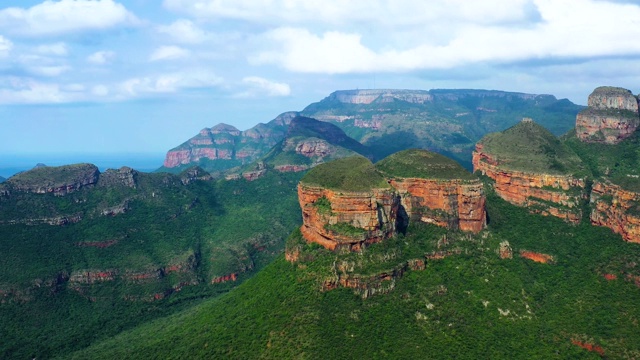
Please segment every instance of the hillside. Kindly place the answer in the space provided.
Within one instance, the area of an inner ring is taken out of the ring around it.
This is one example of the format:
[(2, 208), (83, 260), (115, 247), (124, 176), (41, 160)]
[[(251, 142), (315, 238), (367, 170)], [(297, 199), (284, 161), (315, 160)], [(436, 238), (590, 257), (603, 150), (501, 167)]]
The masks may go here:
[(576, 115), (583, 107), (576, 105), (565, 99), (559, 100), (551, 95), (541, 95), (485, 90), (380, 90), (352, 90), (336, 91), (324, 99), (301, 110), (302, 115), (333, 123), (343, 129), (348, 135), (375, 150), (375, 159), (381, 159), (397, 151), (413, 148), (429, 149), (453, 158), (467, 168), (471, 168), (470, 159), (474, 144), (485, 134), (503, 130), (516, 124), (518, 120), (524, 117), (539, 119), (541, 125), (549, 129), (557, 136), (565, 133), (573, 127)]
[(374, 188), (390, 188), (383, 176), (377, 172), (371, 161), (361, 156), (353, 156), (336, 160), (331, 162), (319, 165), (307, 173), (301, 180), (302, 184), (317, 186), (334, 190), (359, 191), (368, 191)]
[(479, 141), (477, 145), (483, 153), (489, 156), (503, 168), (511, 170), (550, 174), (584, 174), (586, 170), (580, 159), (575, 153), (544, 127), (530, 119), (525, 119), (517, 124), (501, 132), (488, 134)]
[(165, 173), (142, 173), (129, 168), (100, 172), (90, 163), (60, 167), (43, 167), (16, 175), (0, 186), (0, 252), (4, 258), (0, 265), (0, 321), (4, 324), (0, 332), (0, 358), (48, 358), (80, 348), (97, 339), (106, 337), (150, 319), (168, 314), (196, 302), (201, 298), (215, 296), (247, 278), (282, 252), (285, 237), (301, 222), (294, 191), (300, 175), (272, 173), (256, 181), (212, 181), (209, 174), (198, 168), (191, 168), (177, 175)]
[[(572, 226), (553, 218), (532, 215), (491, 195), (487, 202), (493, 220), (486, 231), (477, 236), (463, 235), (429, 225), (414, 227), (396, 241), (375, 244), (360, 253), (337, 254), (308, 245), (296, 263), (287, 263), (280, 257), (256, 276), (228, 294), (167, 318), (151, 322), (69, 356), (73, 359), (130, 358), (377, 358), (501, 358), (508, 359), (555, 358), (636, 358), (640, 356), (638, 323), (640, 292), (635, 282), (639, 275), (637, 265), (640, 255), (637, 245), (625, 243), (607, 230), (586, 225)], [(332, 288), (332, 281), (339, 278), (357, 288)], [(288, 242), (295, 245), (300, 239), (300, 233), (293, 233)]]
[(451, 159), (436, 153), (414, 149), (410, 149), (393, 154), (376, 163), (376, 168), (381, 172), (388, 177), (414, 178), (457, 179), (469, 180), (477, 178), (456, 162)]

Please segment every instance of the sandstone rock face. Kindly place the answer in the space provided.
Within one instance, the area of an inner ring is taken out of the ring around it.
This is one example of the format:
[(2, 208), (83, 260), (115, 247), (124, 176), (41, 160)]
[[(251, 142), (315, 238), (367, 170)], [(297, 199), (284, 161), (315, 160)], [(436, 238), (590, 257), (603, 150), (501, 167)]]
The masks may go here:
[(615, 144), (627, 138), (635, 132), (640, 123), (640, 117), (638, 107), (638, 99), (628, 90), (620, 88), (610, 87), (600, 87), (595, 89), (588, 99), (588, 108), (578, 114), (576, 120), (576, 134), (581, 141), (598, 143)]
[(485, 198), (483, 191), (483, 185), (480, 180), (466, 181), (456, 179), (446, 180), (411, 178), (397, 178), (390, 180), (390, 184), (400, 193), (402, 205), (411, 219), (429, 223), (434, 223), (440, 226), (478, 233), (486, 226)]
[(515, 205), (529, 208), (532, 212), (559, 217), (571, 223), (578, 223), (582, 216), (579, 205), (581, 200), (585, 195), (585, 180), (567, 175), (560, 175), (540, 174), (523, 172), (506, 169), (501, 167), (498, 160), (483, 152), (482, 144), (477, 144), (473, 156), (473, 170), (481, 172), (495, 181), (495, 191), (503, 199)]
[(592, 207), (591, 218), (591, 223), (595, 225), (608, 227), (622, 236), (625, 241), (640, 243), (640, 193), (624, 190), (620, 186), (604, 181), (595, 181), (593, 185), (590, 201)]
[(302, 234), (307, 241), (314, 242), (332, 250), (339, 248), (345, 248), (351, 250), (357, 250), (364, 244), (378, 242), (393, 235), (396, 228), (396, 218), (400, 203), (400, 198), (395, 191), (387, 189), (373, 189), (369, 192), (357, 192), (335, 191), (318, 187), (310, 186), (299, 183), (298, 188), (298, 195), (303, 217)]

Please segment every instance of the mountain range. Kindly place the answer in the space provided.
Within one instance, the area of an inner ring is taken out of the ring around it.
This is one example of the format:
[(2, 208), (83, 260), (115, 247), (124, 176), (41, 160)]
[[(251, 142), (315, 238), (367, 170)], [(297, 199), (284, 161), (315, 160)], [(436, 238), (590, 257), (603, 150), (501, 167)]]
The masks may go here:
[(164, 172), (144, 173), (126, 167), (102, 172), (90, 164), (38, 168), (13, 176), (0, 186), (0, 252), (5, 260), (0, 271), (0, 315), (3, 358), (358, 358), (366, 357), (473, 358), (639, 358), (640, 278), (640, 159), (638, 98), (625, 89), (601, 86), (590, 95), (587, 108), (550, 96), (479, 90), (341, 90), (299, 112), (290, 112), (243, 132), (224, 124), (205, 130), (167, 154)]

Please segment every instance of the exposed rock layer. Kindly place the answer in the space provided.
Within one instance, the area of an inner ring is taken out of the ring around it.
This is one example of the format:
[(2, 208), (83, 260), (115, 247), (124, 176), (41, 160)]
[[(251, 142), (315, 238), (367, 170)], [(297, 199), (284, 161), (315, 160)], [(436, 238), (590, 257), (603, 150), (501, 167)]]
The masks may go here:
[(620, 186), (604, 181), (595, 181), (593, 185), (590, 200), (592, 206), (591, 217), (591, 223), (595, 225), (608, 227), (622, 236), (624, 240), (632, 242), (640, 243), (640, 193), (624, 190)]
[(581, 141), (598, 143), (615, 144), (627, 138), (634, 133), (637, 128), (640, 124), (640, 119), (638, 107), (638, 99), (628, 90), (620, 88), (610, 87), (600, 87), (595, 89), (589, 97), (588, 102), (588, 108), (578, 114), (576, 120), (576, 134)]
[(477, 144), (473, 156), (473, 169), (482, 173), (495, 181), (494, 187), (497, 194), (502, 198), (512, 204), (529, 208), (532, 212), (559, 217), (571, 223), (577, 223), (581, 220), (580, 202), (584, 195), (585, 180), (568, 175), (556, 175), (531, 173), (511, 170), (500, 166), (499, 162), (490, 155), (484, 152), (482, 144)]

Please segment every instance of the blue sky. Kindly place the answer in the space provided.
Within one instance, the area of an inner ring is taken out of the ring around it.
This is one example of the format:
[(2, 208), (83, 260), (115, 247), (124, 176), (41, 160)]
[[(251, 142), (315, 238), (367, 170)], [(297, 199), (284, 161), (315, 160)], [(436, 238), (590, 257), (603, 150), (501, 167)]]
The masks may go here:
[(0, 2), (0, 166), (16, 156), (26, 154), (163, 153), (196, 134), (200, 129), (224, 122), (245, 129), (288, 110), (298, 110), (338, 89), (369, 88), (477, 88), (552, 94), (585, 105), (588, 94), (599, 85), (622, 86), (637, 94), (640, 89), (640, 2), (616, 0), (489, 0), (481, 1), (455, 0), (428, 1), (414, 0), (303, 0), (63, 0), (55, 1), (7, 0)]

